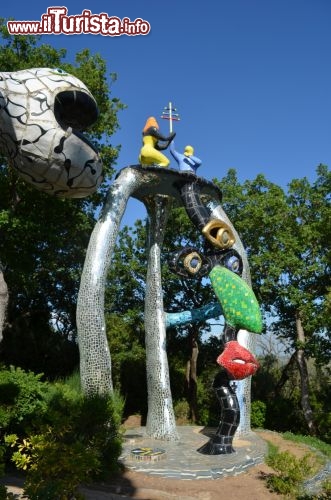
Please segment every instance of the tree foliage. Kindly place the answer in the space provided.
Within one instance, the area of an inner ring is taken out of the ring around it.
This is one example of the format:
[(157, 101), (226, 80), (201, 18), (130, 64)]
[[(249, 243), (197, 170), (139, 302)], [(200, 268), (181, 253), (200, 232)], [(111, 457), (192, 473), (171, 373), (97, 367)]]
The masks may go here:
[(75, 307), (80, 275), (90, 234), (93, 228), (95, 211), (102, 202), (109, 181), (114, 171), (113, 166), (118, 154), (118, 148), (112, 145), (110, 137), (118, 127), (117, 113), (124, 107), (119, 99), (110, 95), (109, 86), (117, 77), (113, 74), (108, 75), (105, 61), (100, 55), (91, 53), (86, 48), (77, 53), (73, 63), (68, 63), (66, 49), (56, 49), (42, 42), (41, 36), (12, 36), (8, 34), (4, 19), (0, 19), (0, 62), (2, 71), (14, 71), (35, 67), (60, 67), (82, 80), (87, 86), (97, 101), (100, 113), (97, 123), (90, 128), (87, 134), (100, 152), (104, 165), (105, 181), (97, 193), (87, 199), (77, 200), (58, 199), (37, 191), (20, 180), (4, 158), (0, 158), (0, 259), (4, 268), (4, 274), (10, 293), (5, 336), (2, 348), (2, 357), (7, 362), (13, 362), (25, 367), (35, 369), (37, 364), (46, 374), (50, 355), (57, 358), (57, 370), (59, 357), (67, 355), (71, 360), (63, 369), (67, 373), (77, 361), (77, 356), (70, 357), (70, 345), (65, 352), (65, 340), (75, 337)]

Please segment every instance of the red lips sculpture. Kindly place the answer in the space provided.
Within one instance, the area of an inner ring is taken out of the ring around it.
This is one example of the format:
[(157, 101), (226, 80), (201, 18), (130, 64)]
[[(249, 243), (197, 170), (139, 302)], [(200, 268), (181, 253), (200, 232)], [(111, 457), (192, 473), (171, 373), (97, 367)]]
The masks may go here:
[(256, 372), (259, 367), (259, 364), (255, 357), (248, 350), (242, 346), (236, 341), (230, 341), (225, 344), (224, 351), (219, 355), (217, 359), (217, 363), (227, 370), (230, 376), (235, 380), (241, 380), (247, 377), (252, 375)]

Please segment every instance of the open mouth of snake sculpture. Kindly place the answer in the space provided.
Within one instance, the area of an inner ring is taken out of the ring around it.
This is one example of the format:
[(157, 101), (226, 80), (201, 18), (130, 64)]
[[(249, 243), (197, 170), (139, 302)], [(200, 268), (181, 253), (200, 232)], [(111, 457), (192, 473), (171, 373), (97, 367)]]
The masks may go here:
[(96, 103), (92, 97), (85, 92), (78, 90), (66, 90), (58, 93), (55, 98), (54, 103), (54, 116), (61, 127), (68, 132), (71, 132), (84, 142), (96, 152), (97, 151), (93, 144), (89, 141), (87, 137), (83, 132), (97, 120), (99, 113)]
[(0, 145), (12, 166), (24, 180), (39, 190), (62, 197), (81, 198), (89, 195), (96, 191), (103, 179), (101, 159), (95, 147), (84, 132), (98, 119), (97, 103), (85, 85), (77, 78), (60, 69), (44, 68), (35, 68), (16, 72), (0, 73)]

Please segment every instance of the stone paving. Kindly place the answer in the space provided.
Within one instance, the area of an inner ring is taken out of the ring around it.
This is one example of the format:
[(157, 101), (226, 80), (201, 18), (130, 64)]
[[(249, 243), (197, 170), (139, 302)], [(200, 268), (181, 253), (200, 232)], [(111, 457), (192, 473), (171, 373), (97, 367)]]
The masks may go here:
[[(241, 474), (251, 467), (258, 464), (263, 463), (267, 450), (267, 443), (253, 432), (234, 439), (233, 444), (236, 453), (224, 455), (203, 455), (196, 450), (206, 443), (213, 434), (215, 429), (193, 426), (179, 426), (177, 429), (180, 437), (179, 441), (164, 441), (152, 439), (146, 436), (144, 427), (135, 428), (126, 431), (120, 462), (128, 469), (153, 476), (187, 480), (214, 479)], [(131, 452), (138, 448), (150, 448), (165, 451), (156, 457), (157, 461), (136, 458)]]
[[(127, 468), (133, 471), (151, 476), (187, 480), (210, 479), (216, 479), (228, 476), (234, 476), (243, 473), (253, 466), (264, 462), (264, 458), (267, 452), (267, 443), (256, 434), (252, 432), (234, 440), (235, 453), (227, 455), (219, 455), (209, 456), (200, 454), (196, 450), (206, 442), (216, 430), (194, 426), (179, 426), (177, 428), (180, 438), (178, 442), (168, 442), (151, 439), (146, 436), (144, 427), (134, 428), (126, 431), (124, 444), (120, 462)], [(108, 486), (98, 484), (93, 488), (81, 488), (80, 492), (84, 494), (87, 500), (113, 500), (128, 499), (132, 497), (110, 491)], [(331, 477), (331, 463), (329, 460), (317, 475), (304, 483), (306, 492), (311, 494), (320, 492), (322, 481)], [(6, 484), (8, 490), (16, 500), (26, 498), (23, 494), (23, 478), (6, 476), (0, 482)], [(159, 456), (157, 461), (136, 460), (132, 455), (132, 450), (139, 448), (148, 448), (164, 450), (164, 454)]]
[[(253, 466), (264, 462), (264, 457), (267, 451), (267, 444), (259, 436), (252, 432), (234, 440), (233, 445), (236, 453), (225, 455), (217, 455), (209, 456), (198, 453), (197, 449), (207, 442), (216, 429), (193, 426), (178, 426), (177, 430), (180, 437), (179, 441), (172, 442), (152, 439), (146, 436), (144, 427), (130, 429), (126, 431), (123, 445), (122, 454), (119, 461), (128, 469), (151, 476), (187, 480), (216, 479), (228, 476), (234, 476), (243, 473)], [(101, 500), (106, 499), (110, 500), (129, 499), (131, 496), (120, 495), (110, 492), (106, 485), (102, 489), (102, 485), (95, 485), (95, 488), (81, 488), (80, 490), (88, 500)], [(23, 494), (23, 478), (7, 476), (0, 481), (6, 485), (8, 490), (16, 500), (26, 498)], [(155, 461), (136, 460), (132, 455), (132, 449), (143, 448), (161, 449), (165, 452), (159, 460)]]

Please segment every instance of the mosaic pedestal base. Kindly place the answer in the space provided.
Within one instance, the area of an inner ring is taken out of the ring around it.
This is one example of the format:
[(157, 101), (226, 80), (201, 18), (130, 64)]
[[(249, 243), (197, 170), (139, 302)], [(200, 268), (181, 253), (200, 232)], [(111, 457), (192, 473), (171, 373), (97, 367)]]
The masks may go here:
[[(264, 458), (267, 452), (267, 444), (253, 432), (239, 438), (234, 438), (233, 445), (235, 452), (227, 455), (202, 455), (197, 450), (207, 442), (217, 429), (194, 426), (178, 426), (179, 441), (162, 441), (149, 438), (145, 432), (145, 427), (126, 430), (122, 453), (119, 461), (125, 468), (156, 477), (164, 477), (189, 480), (198, 479), (215, 479), (230, 476), (234, 476), (245, 472), (251, 467), (264, 462)], [(162, 460), (155, 461), (149, 460), (138, 460), (132, 456), (132, 450), (139, 449), (163, 449)]]

